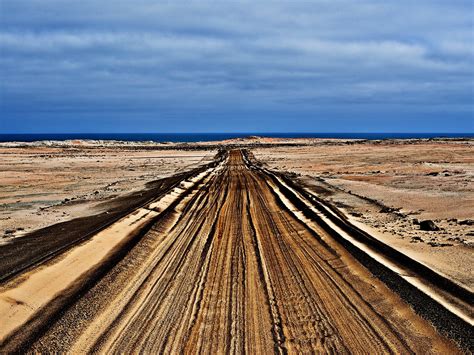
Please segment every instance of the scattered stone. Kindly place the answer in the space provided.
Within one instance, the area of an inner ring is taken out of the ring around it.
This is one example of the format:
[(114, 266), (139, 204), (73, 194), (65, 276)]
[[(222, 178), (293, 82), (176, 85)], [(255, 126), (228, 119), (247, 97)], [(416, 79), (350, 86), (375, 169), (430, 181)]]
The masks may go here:
[(380, 213), (391, 213), (396, 211), (398, 210), (387, 206), (383, 206), (380, 211)]
[(411, 239), (411, 243), (424, 242), (422, 238), (418, 236), (413, 237)]
[(362, 214), (358, 212), (350, 212), (351, 215), (355, 217), (362, 217)]
[(452, 222), (456, 223), (459, 221), (455, 218), (452, 218), (447, 220), (448, 222)]
[(3, 233), (8, 234), (13, 234), (15, 231), (16, 230), (8, 229)]
[(449, 243), (443, 243), (435, 242), (431, 241), (431, 242), (426, 243), (433, 247), (440, 247), (453, 246), (453, 244)]
[(438, 231), (439, 229), (439, 228), (433, 221), (429, 220), (419, 221), (420, 230), (429, 231)]

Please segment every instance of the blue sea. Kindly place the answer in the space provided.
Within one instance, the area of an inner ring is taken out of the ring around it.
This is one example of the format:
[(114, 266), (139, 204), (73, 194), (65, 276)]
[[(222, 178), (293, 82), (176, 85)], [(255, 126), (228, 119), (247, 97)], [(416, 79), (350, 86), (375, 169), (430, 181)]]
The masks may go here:
[(102, 140), (143, 141), (168, 142), (185, 142), (212, 141), (253, 136), (273, 137), (282, 138), (330, 138), (353, 139), (367, 139), (371, 140), (388, 139), (430, 138), (474, 138), (474, 133), (264, 133), (253, 132), (249, 133), (59, 133), (49, 134), (45, 133), (37, 134), (0, 134), (0, 142), (20, 141), (24, 142), (28, 142), (44, 140), (68, 140), (79, 139)]

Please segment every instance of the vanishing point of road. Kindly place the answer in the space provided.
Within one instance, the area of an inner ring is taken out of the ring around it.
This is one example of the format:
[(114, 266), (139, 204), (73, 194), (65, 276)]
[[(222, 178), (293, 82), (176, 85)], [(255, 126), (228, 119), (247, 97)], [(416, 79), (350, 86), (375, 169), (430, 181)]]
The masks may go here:
[(169, 211), (147, 228), (140, 240), (103, 275), (45, 324), (38, 326), (37, 336), (27, 344), (27, 348), (36, 351), (67, 350), (74, 353), (87, 351), (132, 353), (308, 353), (312, 352), (347, 353), (392, 353), (457, 351), (452, 343), (437, 333), (431, 325), (420, 317), (399, 297), (374, 276), (322, 228), (310, 227), (289, 208), (270, 177), (250, 165), (239, 150), (231, 150), (227, 159), (209, 174)]

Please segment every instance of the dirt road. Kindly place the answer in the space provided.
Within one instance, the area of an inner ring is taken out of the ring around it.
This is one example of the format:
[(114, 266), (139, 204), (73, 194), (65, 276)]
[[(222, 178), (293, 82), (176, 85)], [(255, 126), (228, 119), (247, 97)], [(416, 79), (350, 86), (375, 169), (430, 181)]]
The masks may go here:
[(171, 211), (156, 222), (122, 260), (86, 292), (67, 305), (54, 321), (40, 326), (40, 332), (20, 346), (38, 351), (57, 350), (80, 352), (84, 351), (166, 353), (296, 353), (321, 352), (356, 353), (457, 352), (455, 345), (439, 335), (432, 326), (415, 314), (401, 299), (375, 278), (342, 247), (321, 229), (316, 232), (305, 225), (283, 205), (270, 178), (247, 165), (240, 151), (231, 151), (228, 161), (207, 177)]

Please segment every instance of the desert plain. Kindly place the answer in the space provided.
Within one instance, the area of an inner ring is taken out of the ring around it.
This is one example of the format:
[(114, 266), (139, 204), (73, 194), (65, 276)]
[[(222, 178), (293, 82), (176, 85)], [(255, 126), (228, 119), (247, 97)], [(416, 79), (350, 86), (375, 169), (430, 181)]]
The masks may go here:
[[(474, 232), (474, 142), (443, 140), (432, 141), (406, 140), (374, 141), (373, 142), (320, 144), (309, 147), (290, 147), (271, 149), (256, 149), (254, 155), (272, 169), (295, 173), (297, 180), (333, 203), (375, 236), (457, 280), (472, 289), (474, 285), (473, 259)], [(418, 222), (432, 220), (438, 230), (423, 230)]]
[(403, 353), (407, 351), (441, 353), (472, 350), (472, 294), (474, 286), (474, 139), (354, 140), (328, 139), (286, 139), (251, 137), (218, 142), (174, 143), (96, 141), (0, 143), (0, 276), (0, 321), (8, 324), (0, 334), (0, 350), (65, 351), (240, 352), (372, 351)]

